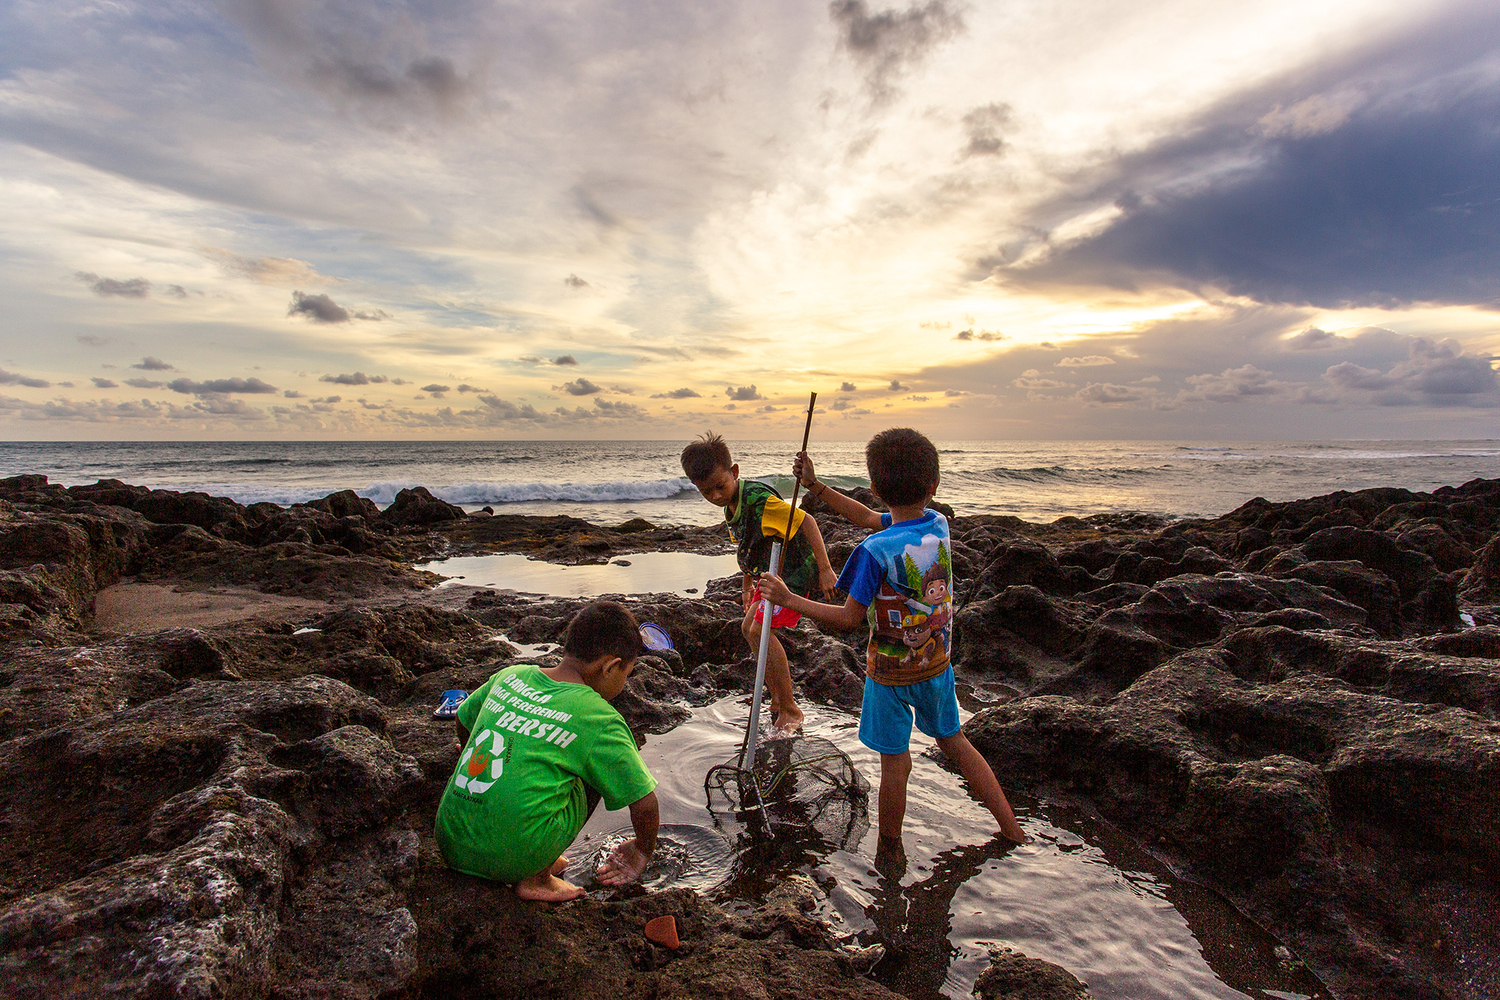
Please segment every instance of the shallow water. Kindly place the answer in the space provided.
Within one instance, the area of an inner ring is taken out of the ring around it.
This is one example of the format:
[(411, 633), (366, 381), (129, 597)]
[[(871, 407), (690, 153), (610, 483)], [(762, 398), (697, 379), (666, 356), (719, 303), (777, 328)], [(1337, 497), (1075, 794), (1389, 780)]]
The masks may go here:
[[(1309, 972), (1277, 961), (1277, 942), (1212, 892), (1181, 882), (1129, 838), (1077, 808), (1011, 796), (1031, 843), (1017, 847), (995, 838), (993, 818), (938, 761), (941, 756), (927, 738), (915, 734), (903, 857), (876, 856), (878, 837), (872, 825), (851, 851), (831, 850), (815, 837), (783, 833), (769, 840), (731, 815), (714, 816), (706, 809), (703, 782), (709, 768), (734, 757), (742, 739), (749, 698), (740, 695), (694, 710), (692, 719), (664, 735), (648, 737), (641, 754), (659, 782), (664, 859), (646, 873), (652, 889), (691, 885), (732, 909), (760, 900), (779, 876), (798, 871), (811, 877), (827, 895), (818, 913), (856, 944), (885, 943), (890, 951), (872, 975), (914, 998), (965, 997), (989, 961), (988, 947), (1006, 946), (1065, 967), (1087, 983), (1097, 1000), (1268, 997), (1288, 1000), (1327, 995)], [(878, 787), (879, 756), (857, 743), (857, 718), (833, 708), (807, 704), (806, 734), (830, 739), (849, 756), (868, 782)], [(598, 810), (571, 849), (570, 879), (596, 889), (589, 877), (601, 853), (629, 834), (628, 812)]]
[(735, 554), (707, 555), (679, 552), (646, 552), (617, 557), (607, 564), (569, 566), (533, 560), (517, 553), (459, 557), (419, 564), (418, 568), (450, 577), (442, 586), (463, 585), (554, 597), (588, 597), (610, 594), (675, 593), (686, 596), (702, 592), (708, 581), (738, 572)]

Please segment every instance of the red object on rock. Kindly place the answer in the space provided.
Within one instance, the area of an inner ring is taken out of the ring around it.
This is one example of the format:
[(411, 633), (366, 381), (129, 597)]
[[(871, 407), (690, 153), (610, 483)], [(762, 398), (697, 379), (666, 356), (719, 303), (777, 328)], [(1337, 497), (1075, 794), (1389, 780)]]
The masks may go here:
[(647, 939), (670, 949), (676, 950), (680, 944), (674, 917), (670, 915), (664, 915), (650, 920), (645, 924), (644, 933)]

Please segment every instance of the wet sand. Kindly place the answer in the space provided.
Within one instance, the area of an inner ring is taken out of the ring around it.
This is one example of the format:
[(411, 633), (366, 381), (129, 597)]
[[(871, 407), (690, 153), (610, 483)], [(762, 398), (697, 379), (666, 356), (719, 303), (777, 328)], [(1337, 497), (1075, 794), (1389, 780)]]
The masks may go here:
[(94, 607), (94, 628), (97, 633), (119, 635), (178, 627), (205, 627), (267, 615), (281, 618), (308, 617), (328, 611), (333, 605), (325, 601), (268, 594), (248, 589), (223, 587), (200, 590), (156, 584), (126, 582), (105, 588), (97, 594)]

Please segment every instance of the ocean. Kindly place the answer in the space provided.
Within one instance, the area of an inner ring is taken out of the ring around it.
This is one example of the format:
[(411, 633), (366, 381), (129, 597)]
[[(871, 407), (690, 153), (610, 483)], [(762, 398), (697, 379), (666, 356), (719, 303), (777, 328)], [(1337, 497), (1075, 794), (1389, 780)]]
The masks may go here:
[[(568, 514), (606, 525), (640, 517), (661, 525), (707, 525), (720, 519), (719, 510), (702, 501), (681, 473), (678, 457), (684, 440), (621, 442), (44, 442), (0, 443), (0, 476), (42, 473), (55, 482), (73, 486), (110, 478), (153, 488), (201, 491), (247, 503), (268, 501), (287, 506), (348, 488), (384, 506), (403, 488), (420, 485), (469, 511), (490, 505), (497, 513)], [(1378, 486), (1425, 491), (1478, 478), (1500, 478), (1500, 439), (1462, 441), (1064, 442), (940, 441), (943, 481), (937, 497), (962, 514), (1004, 514), (1044, 523), (1062, 516), (1134, 511), (1179, 516), (1215, 516), (1259, 495), (1275, 502)], [(742, 475), (767, 481), (788, 494), (795, 441), (731, 441)], [(862, 443), (813, 441), (810, 450), (820, 477), (835, 486), (865, 485)]]

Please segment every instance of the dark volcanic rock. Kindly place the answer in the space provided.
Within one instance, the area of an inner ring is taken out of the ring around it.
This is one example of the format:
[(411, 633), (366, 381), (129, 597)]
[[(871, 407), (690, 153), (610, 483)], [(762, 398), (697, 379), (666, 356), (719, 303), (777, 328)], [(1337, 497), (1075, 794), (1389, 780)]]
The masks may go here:
[(429, 525), (446, 521), (463, 520), (466, 516), (461, 508), (435, 497), (424, 487), (420, 486), (401, 490), (380, 517), (388, 523), (399, 525)]

